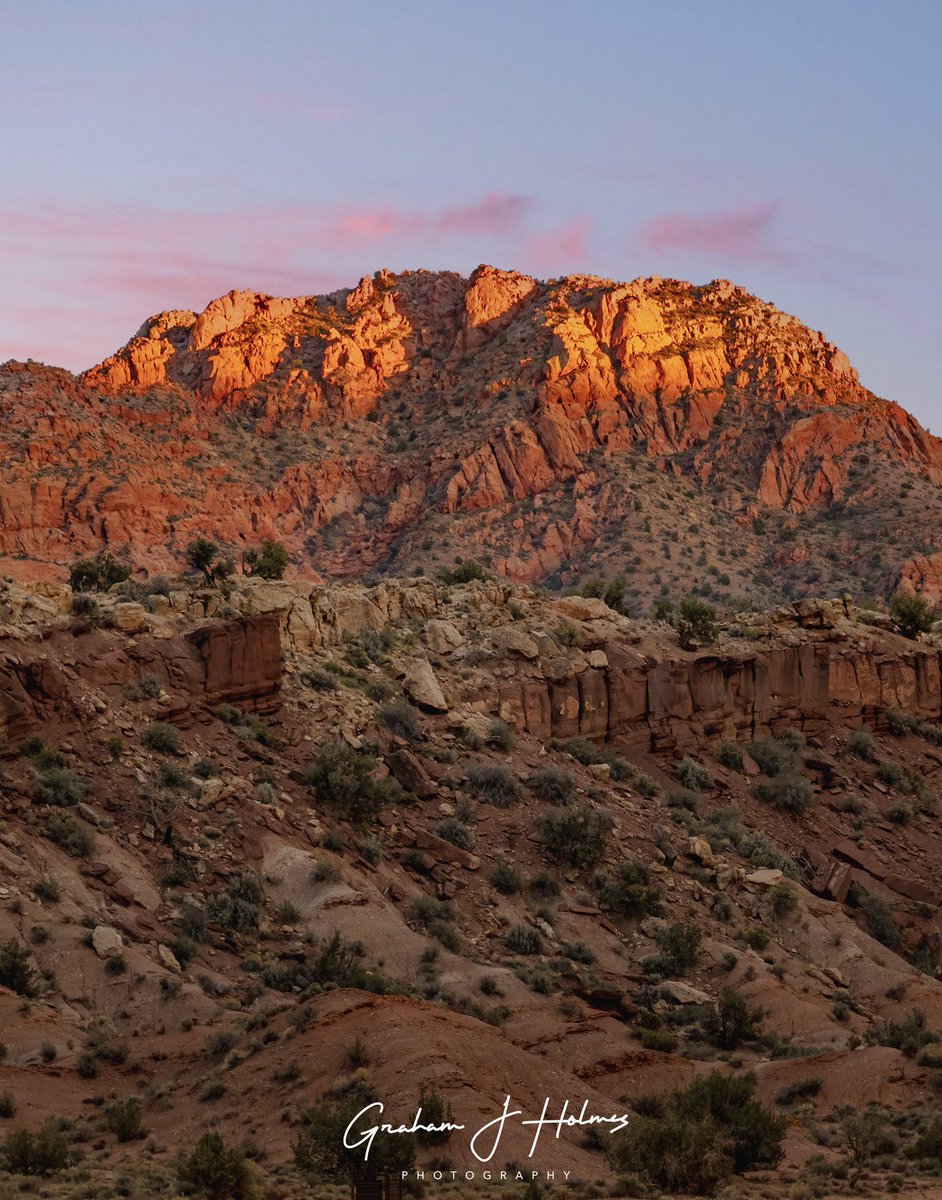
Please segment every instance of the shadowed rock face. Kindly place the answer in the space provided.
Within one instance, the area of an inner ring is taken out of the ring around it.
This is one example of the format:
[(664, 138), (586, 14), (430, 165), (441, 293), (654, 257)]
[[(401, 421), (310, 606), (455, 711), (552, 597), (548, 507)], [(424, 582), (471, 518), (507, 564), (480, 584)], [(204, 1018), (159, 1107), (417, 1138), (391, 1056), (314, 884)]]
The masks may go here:
[[(392, 569), (398, 574), (463, 555), (488, 558), (496, 570), (519, 582), (631, 570), (644, 601), (682, 565), (662, 545), (671, 536), (732, 578), (729, 590), (775, 596), (786, 582), (803, 591), (812, 571), (825, 576), (817, 589), (887, 593), (898, 585), (939, 592), (935, 558), (942, 446), (903, 410), (868, 393), (844, 354), (817, 332), (725, 280), (704, 287), (656, 278), (621, 284), (581, 275), (548, 282), (484, 266), (467, 279), (450, 272), (379, 272), (350, 291), (290, 299), (234, 291), (200, 313), (174, 310), (149, 319), (125, 347), (81, 378), (34, 365), (8, 364), (0, 373), (0, 544), (13, 574), (57, 576), (70, 556), (112, 545), (149, 570), (171, 570), (188, 539), (201, 532), (239, 547), (272, 536), (287, 543), (304, 571), (329, 576)], [(878, 563), (873, 543), (899, 547)]]

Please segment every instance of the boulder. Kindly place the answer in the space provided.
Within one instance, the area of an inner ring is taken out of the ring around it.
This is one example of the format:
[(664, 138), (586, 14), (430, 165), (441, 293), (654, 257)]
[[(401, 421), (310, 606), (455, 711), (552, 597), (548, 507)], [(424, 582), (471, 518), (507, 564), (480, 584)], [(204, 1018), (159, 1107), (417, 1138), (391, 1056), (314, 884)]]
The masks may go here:
[(118, 930), (111, 926), (99, 925), (92, 930), (92, 946), (98, 956), (102, 959), (118, 955), (123, 951), (124, 945), (122, 937)]
[(434, 670), (426, 658), (413, 658), (403, 662), (400, 667), (406, 693), (415, 704), (424, 711), (442, 713), (447, 712), (448, 705)]

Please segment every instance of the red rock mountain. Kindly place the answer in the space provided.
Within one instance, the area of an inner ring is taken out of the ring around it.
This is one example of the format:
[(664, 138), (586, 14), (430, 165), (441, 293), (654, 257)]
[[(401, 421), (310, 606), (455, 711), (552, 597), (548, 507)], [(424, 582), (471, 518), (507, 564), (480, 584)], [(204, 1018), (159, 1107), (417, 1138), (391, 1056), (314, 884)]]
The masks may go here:
[(547, 281), (482, 265), (469, 279), (450, 273), (380, 271), (351, 290), (289, 299), (232, 291), (202, 312), (170, 311), (149, 319), (125, 347), (80, 378), (31, 363), (0, 367), (0, 542), (6, 574), (60, 576), (70, 558), (108, 545), (151, 573), (179, 566), (181, 548), (198, 532), (239, 547), (273, 536), (288, 545), (302, 574), (337, 576), (426, 571), (463, 555), (478, 558), (515, 581), (573, 582), (589, 574), (624, 575), (639, 607), (659, 592), (695, 585), (718, 598), (775, 599), (812, 588), (884, 596), (898, 587), (942, 593), (942, 445), (903, 410), (864, 389), (846, 356), (819, 333), (725, 280), (702, 287), (657, 277), (623, 284), (582, 275)]

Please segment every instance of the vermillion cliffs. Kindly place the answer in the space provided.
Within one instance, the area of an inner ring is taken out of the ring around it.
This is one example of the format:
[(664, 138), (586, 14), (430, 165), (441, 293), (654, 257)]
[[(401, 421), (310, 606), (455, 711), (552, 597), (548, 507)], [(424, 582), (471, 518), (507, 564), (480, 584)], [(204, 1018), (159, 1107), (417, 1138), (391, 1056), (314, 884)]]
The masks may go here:
[(123, 349), (81, 377), (34, 364), (9, 363), (0, 370), (0, 541), (7, 575), (60, 577), (69, 558), (108, 545), (151, 573), (178, 568), (181, 548), (198, 532), (238, 547), (270, 536), (286, 542), (301, 574), (325, 577), (427, 571), (462, 554), (480, 559), (515, 582), (571, 583), (589, 574), (624, 575), (640, 610), (657, 594), (693, 584), (717, 599), (775, 600), (812, 590), (884, 597), (899, 587), (942, 595), (942, 445), (901, 408), (869, 393), (844, 354), (821, 334), (725, 280), (702, 287), (657, 277), (623, 284), (581, 275), (546, 282), (482, 265), (469, 279), (450, 273), (380, 271), (351, 290), (289, 299), (232, 291), (202, 312), (170, 311), (149, 319)]

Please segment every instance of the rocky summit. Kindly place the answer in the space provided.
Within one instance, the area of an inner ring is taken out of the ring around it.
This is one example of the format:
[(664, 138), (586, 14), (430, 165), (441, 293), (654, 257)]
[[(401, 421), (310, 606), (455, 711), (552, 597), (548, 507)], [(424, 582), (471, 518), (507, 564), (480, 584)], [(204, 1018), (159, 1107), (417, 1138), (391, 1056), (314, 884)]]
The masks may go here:
[(623, 577), (638, 615), (658, 596), (693, 586), (718, 602), (776, 603), (814, 591), (882, 599), (898, 589), (942, 596), (942, 444), (897, 405), (867, 392), (845, 355), (821, 334), (725, 280), (702, 287), (657, 277), (624, 284), (582, 275), (547, 281), (482, 265), (468, 279), (450, 272), (379, 272), (351, 290), (289, 299), (232, 291), (201, 312), (169, 311), (149, 319), (123, 349), (79, 378), (29, 362), (0, 367), (0, 545), (9, 575), (60, 579), (67, 560), (108, 546), (152, 574), (179, 568), (181, 549), (198, 533), (237, 548), (270, 536), (286, 543), (300, 574), (318, 579), (429, 573), (458, 557), (475, 558), (512, 582), (569, 586), (592, 576)]
[[(119, 353), (80, 377), (30, 362), (0, 367), (0, 1198), (346, 1200), (364, 1161), (342, 1150), (343, 1129), (372, 1104), (411, 1133), (376, 1136), (374, 1168), (412, 1171), (407, 1194), (486, 1200), (711, 1195), (799, 1200), (852, 1194), (940, 1200), (942, 1055), (942, 629), (941, 444), (896, 405), (874, 397), (826, 338), (731, 284), (573, 277), (547, 282), (482, 266), (472, 275), (385, 272), (329, 296), (280, 299), (245, 292), (150, 319)], [(560, 1117), (531, 1160), (532, 1131), (512, 1121), (486, 1169), (469, 1142), (510, 1097), (525, 1117)], [(561, 1121), (571, 1112), (627, 1117), (625, 1129)]]

